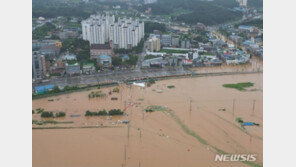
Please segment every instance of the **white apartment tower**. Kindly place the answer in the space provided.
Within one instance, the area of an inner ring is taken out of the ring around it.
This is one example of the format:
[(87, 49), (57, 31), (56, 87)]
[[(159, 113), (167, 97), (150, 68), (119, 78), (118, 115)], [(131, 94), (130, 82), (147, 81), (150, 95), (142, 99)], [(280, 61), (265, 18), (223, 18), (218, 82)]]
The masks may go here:
[(247, 7), (247, 0), (236, 0), (239, 4), (239, 6), (243, 7)]
[(88, 19), (81, 21), (82, 29), (82, 35), (84, 40), (88, 40), (92, 44), (104, 44), (110, 41), (113, 43), (115, 48), (120, 48), (129, 49), (138, 45), (138, 44), (144, 36), (144, 22), (139, 22), (139, 19), (125, 18), (119, 18), (116, 23), (114, 15), (110, 16), (109, 14), (103, 15), (91, 15)]

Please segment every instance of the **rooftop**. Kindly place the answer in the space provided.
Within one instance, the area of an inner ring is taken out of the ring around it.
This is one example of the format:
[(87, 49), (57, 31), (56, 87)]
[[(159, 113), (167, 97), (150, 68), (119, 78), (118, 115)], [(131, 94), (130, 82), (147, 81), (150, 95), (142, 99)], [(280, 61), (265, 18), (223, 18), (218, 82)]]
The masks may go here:
[(93, 49), (111, 49), (110, 45), (108, 44), (92, 44), (90, 48)]
[(37, 92), (42, 92), (46, 91), (50, 89), (53, 89), (54, 87), (54, 85), (46, 85), (42, 86), (36, 86), (35, 89)]
[(252, 26), (242, 25), (241, 24), (238, 28), (248, 29), (252, 28)]
[(108, 55), (103, 54), (98, 57), (101, 59), (108, 59), (112, 58)]
[(60, 49), (60, 48), (53, 44), (51, 45), (45, 45), (40, 48), (40, 51), (47, 50), (52, 50), (59, 51)]
[(86, 63), (82, 66), (85, 67), (93, 67), (94, 65), (94, 63)]

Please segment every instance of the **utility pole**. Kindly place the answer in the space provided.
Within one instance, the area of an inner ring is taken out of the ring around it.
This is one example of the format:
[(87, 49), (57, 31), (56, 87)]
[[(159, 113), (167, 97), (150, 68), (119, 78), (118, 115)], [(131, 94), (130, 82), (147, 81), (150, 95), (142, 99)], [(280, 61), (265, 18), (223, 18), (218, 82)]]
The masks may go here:
[(235, 99), (233, 99), (233, 115), (234, 117), (235, 107)]
[(140, 142), (142, 142), (141, 137), (142, 137), (142, 133), (140, 128)]
[(192, 99), (190, 97), (190, 113), (192, 110)]
[(129, 145), (129, 137), (130, 129), (130, 125), (128, 123), (128, 127), (127, 138), (128, 140), (127, 145)]
[(255, 108), (255, 104), (256, 100), (253, 100), (253, 110), (252, 115), (254, 115)]
[(124, 163), (126, 167), (126, 144), (124, 147)]
[(142, 111), (142, 118), (144, 123), (144, 120), (145, 116), (144, 118), (145, 111)]
[(122, 100), (122, 92), (123, 88), (122, 86), (120, 91), (121, 97), (121, 102)]

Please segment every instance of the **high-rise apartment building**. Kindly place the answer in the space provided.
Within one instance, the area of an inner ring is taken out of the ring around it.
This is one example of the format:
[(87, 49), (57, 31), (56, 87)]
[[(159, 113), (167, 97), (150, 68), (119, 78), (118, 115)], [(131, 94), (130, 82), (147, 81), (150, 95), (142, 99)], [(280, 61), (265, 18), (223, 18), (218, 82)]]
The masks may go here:
[(160, 43), (160, 39), (154, 36), (147, 41), (147, 46), (146, 46), (149, 51), (152, 52), (156, 52), (160, 51), (161, 44)]
[(236, 0), (239, 4), (241, 7), (247, 7), (247, 0)]
[(43, 77), (42, 64), (42, 56), (37, 52), (33, 52), (32, 57), (32, 78), (35, 79), (41, 79)]
[(171, 46), (172, 40), (172, 38), (171, 34), (162, 34), (161, 37), (161, 44), (164, 46)]
[(149, 4), (156, 3), (158, 1), (156, 0), (143, 0), (144, 4)]
[(92, 44), (104, 44), (108, 42), (112, 41), (114, 48), (120, 48), (129, 49), (138, 45), (138, 44), (144, 36), (144, 22), (140, 22), (138, 19), (126, 18), (118, 18), (116, 22), (114, 14), (111, 16), (108, 14), (104, 15), (91, 15), (88, 19), (81, 21), (82, 27), (82, 35), (84, 40), (88, 40)]

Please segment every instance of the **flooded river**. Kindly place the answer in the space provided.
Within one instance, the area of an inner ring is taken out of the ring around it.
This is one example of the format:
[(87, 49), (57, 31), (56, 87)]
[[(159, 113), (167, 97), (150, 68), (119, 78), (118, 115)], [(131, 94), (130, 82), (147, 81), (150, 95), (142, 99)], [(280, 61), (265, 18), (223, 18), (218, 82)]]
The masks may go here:
[[(120, 92), (109, 95), (108, 92), (114, 88), (97, 89), (34, 100), (32, 105), (34, 109), (43, 108), (47, 111), (61, 111), (66, 112), (66, 117), (57, 119), (55, 121), (74, 122), (69, 124), (41, 125), (33, 125), (33, 127), (64, 127), (64, 129), (33, 129), (33, 167), (54, 167), (58, 166), (69, 167), (95, 167), (102, 166), (106, 167), (137, 166), (145, 167), (158, 166), (183, 167), (210, 166), (249, 166), (241, 162), (215, 162), (214, 159), (218, 149), (226, 153), (245, 154), (256, 154), (256, 164), (262, 164), (263, 152), (263, 74), (253, 74), (231, 75), (175, 79), (158, 81), (150, 87), (143, 88), (134, 85), (130, 86), (123, 85), (119, 86)], [(104, 109), (125, 109), (126, 116), (106, 117), (96, 117), (88, 118), (84, 116), (86, 110), (97, 111)], [(241, 91), (221, 86), (227, 83), (237, 83), (239, 82), (251, 82), (255, 85), (246, 91)], [(95, 98), (89, 99), (88, 93), (99, 90), (107, 94), (107, 98)], [(245, 121), (257, 123), (261, 125), (242, 128), (236, 121), (237, 117)], [(142, 112), (145, 108), (152, 105), (156, 105), (166, 108), (162, 111), (157, 111), (150, 113)], [(41, 120), (40, 114), (33, 114), (33, 120)], [(121, 124), (119, 120), (131, 120), (129, 125)], [(169, 90), (168, 85), (175, 85)], [(81, 115), (76, 117), (70, 117), (70, 115)], [(111, 100), (112, 96), (119, 100)]]

